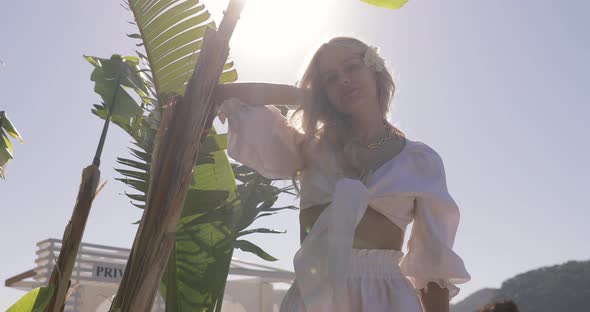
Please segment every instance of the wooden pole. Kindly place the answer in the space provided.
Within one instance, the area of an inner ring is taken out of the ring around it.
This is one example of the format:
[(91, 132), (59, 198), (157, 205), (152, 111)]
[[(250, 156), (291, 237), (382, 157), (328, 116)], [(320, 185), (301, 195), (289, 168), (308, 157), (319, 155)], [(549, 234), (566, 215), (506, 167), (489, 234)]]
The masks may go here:
[(186, 90), (184, 97), (174, 96), (166, 103), (160, 126), (155, 140), (146, 205), (133, 245), (123, 278), (111, 307), (111, 311), (150, 311), (171, 251), (175, 243), (175, 232), (189, 187), (192, 181), (192, 171), (197, 159), (200, 143), (200, 138), (213, 104), (210, 100), (215, 86), (217, 85), (229, 53), (229, 41), (243, 7), (243, 0), (231, 0), (226, 11), (218, 31), (211, 29), (206, 33), (200, 57)]

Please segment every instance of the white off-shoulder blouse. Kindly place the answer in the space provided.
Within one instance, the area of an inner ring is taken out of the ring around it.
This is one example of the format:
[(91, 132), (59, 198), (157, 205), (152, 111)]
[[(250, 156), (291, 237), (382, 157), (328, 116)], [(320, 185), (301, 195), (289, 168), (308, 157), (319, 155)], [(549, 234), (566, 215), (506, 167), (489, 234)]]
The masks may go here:
[[(459, 221), (459, 209), (447, 189), (443, 163), (438, 153), (424, 143), (408, 140), (400, 153), (372, 172), (362, 181), (348, 178), (338, 167), (333, 154), (326, 148), (319, 144), (309, 147), (302, 157), (296, 145), (302, 138), (302, 134), (289, 125), (278, 109), (268, 106), (250, 106), (234, 98), (224, 102), (220, 108), (220, 118), (229, 120), (228, 141), (228, 154), (234, 159), (254, 169), (267, 178), (292, 178), (305, 161), (306, 166), (300, 177), (301, 188), (300, 197), (302, 209), (321, 204), (331, 203), (322, 213), (303, 242), (294, 259), (296, 279), (303, 297), (329, 279), (337, 279), (346, 276), (347, 260), (352, 250), (355, 229), (369, 205), (380, 212), (405, 232), (409, 224), (413, 221), (412, 230), (407, 243), (407, 252), (399, 263), (402, 272), (412, 283), (417, 290), (426, 289), (429, 282), (436, 282), (440, 287), (448, 288), (451, 299), (460, 291), (456, 285), (469, 281), (470, 277), (462, 260), (452, 249)], [(341, 194), (340, 198), (333, 198), (333, 194)]]

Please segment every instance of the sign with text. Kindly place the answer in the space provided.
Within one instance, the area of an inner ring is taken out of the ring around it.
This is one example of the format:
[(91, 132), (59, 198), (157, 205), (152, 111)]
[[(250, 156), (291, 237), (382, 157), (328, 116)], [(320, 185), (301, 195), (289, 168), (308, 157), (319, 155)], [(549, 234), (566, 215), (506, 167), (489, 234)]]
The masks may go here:
[(97, 279), (107, 281), (116, 282), (120, 282), (123, 276), (124, 268), (125, 270), (125, 265), (120, 264), (106, 263), (95, 263), (93, 266), (92, 276)]

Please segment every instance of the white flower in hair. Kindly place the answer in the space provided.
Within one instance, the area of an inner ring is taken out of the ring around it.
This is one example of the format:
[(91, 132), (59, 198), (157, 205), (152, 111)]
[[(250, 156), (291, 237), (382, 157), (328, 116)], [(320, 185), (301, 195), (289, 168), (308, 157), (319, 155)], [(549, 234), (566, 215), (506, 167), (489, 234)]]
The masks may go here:
[(385, 70), (385, 64), (384, 59), (379, 56), (379, 50), (377, 47), (369, 46), (365, 52), (363, 61), (367, 66), (374, 69), (375, 71), (380, 72), (384, 70)]

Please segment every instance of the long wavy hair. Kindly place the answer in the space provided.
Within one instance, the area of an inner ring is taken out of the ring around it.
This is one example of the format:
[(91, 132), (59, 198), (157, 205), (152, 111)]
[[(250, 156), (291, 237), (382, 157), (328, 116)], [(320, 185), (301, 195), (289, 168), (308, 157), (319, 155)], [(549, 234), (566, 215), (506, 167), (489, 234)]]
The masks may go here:
[[(297, 84), (298, 87), (307, 90), (310, 97), (303, 101), (291, 118), (291, 122), (300, 124), (301, 129), (304, 133), (304, 138), (299, 147), (299, 151), (305, 160), (305, 150), (313, 140), (317, 140), (328, 143), (337, 155), (342, 155), (344, 148), (351, 139), (351, 117), (335, 109), (330, 102), (321, 82), (319, 66), (320, 57), (328, 47), (338, 46), (356, 50), (360, 57), (364, 59), (365, 53), (371, 53), (369, 46), (360, 40), (349, 37), (336, 37), (321, 45), (313, 55), (302, 77)], [(389, 70), (385, 67), (379, 70), (373, 68), (376, 81), (378, 102), (385, 120), (395, 89), (395, 84)], [(384, 63), (383, 59), (378, 56), (380, 63)]]

